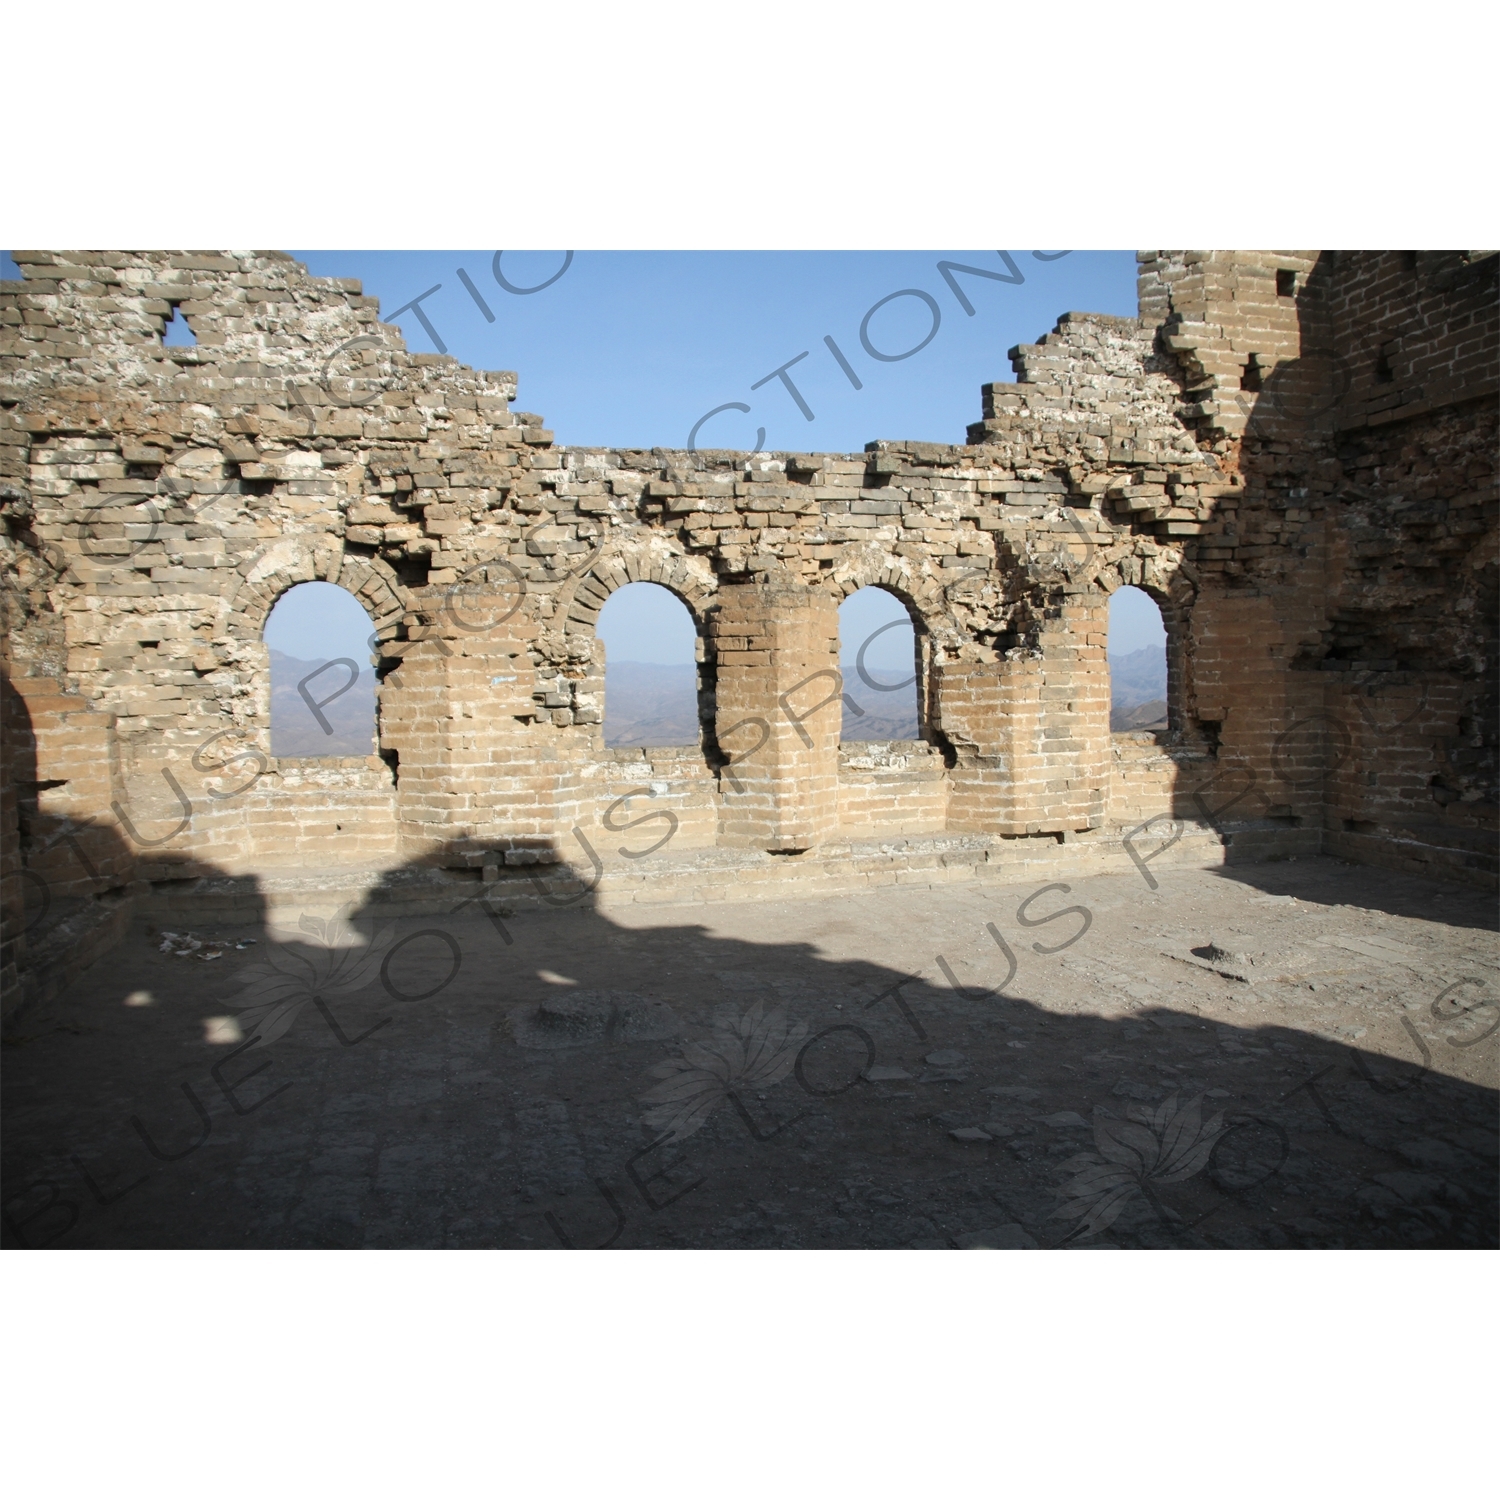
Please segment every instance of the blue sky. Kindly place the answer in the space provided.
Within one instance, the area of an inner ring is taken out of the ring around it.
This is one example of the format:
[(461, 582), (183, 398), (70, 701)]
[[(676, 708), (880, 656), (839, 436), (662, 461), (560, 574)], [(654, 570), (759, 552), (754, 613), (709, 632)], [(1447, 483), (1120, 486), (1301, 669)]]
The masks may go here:
[[(498, 272), (516, 289), (552, 283), (528, 294), (508, 290), (496, 280), (493, 250), (432, 252), (294, 252), (316, 274), (359, 278), (414, 351), (438, 352), (433, 336), (406, 304), (437, 286), (419, 305), (445, 350), (471, 366), (519, 372), (518, 409), (541, 415), (559, 444), (683, 448), (698, 418), (717, 406), (738, 400), (753, 410), (722, 412), (699, 432), (698, 447), (752, 448), (762, 426), (768, 451), (858, 451), (877, 437), (962, 443), (967, 423), (980, 419), (980, 384), (1014, 378), (1005, 351), (1049, 331), (1068, 309), (1135, 315), (1135, 253), (1076, 251), (1046, 262), (1027, 251), (1008, 251), (1020, 284), (952, 272), (975, 312), (969, 316), (937, 266), (944, 259), (1009, 277), (1012, 269), (996, 251), (866, 252), (576, 252), (504, 252)], [(788, 372), (814, 419), (809, 421), (779, 377), (752, 389), (778, 367), (806, 353)], [(865, 335), (878, 353), (902, 355), (938, 326), (929, 343), (908, 358), (877, 360), (861, 344), (861, 326), (869, 312)], [(862, 384), (857, 391), (823, 340), (831, 336)]]
[(264, 639), (271, 648), (296, 659), (308, 661), (346, 658), (354, 660), (363, 673), (368, 671), (374, 625), (356, 598), (346, 590), (327, 582), (313, 582), (296, 586), (280, 596), (269, 615), (264, 630)]
[(695, 660), (695, 628), (687, 608), (665, 588), (648, 583), (630, 583), (613, 593), (603, 606), (595, 629), (605, 645), (607, 663), (626, 661), (671, 665), (690, 663)]
[(1117, 590), (1111, 597), (1109, 607), (1108, 654), (1112, 656), (1125, 655), (1149, 646), (1165, 652), (1166, 635), (1159, 608), (1145, 592), (1135, 587), (1127, 586)]

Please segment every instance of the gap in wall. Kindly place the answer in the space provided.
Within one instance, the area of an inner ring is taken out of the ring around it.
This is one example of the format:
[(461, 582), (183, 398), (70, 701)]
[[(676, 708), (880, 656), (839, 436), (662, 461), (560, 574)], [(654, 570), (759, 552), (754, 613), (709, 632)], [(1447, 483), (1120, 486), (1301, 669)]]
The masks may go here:
[(1158, 731), (1167, 729), (1167, 677), (1166, 632), (1159, 606), (1145, 591), (1129, 585), (1116, 589), (1109, 602), (1108, 656), (1111, 676), (1111, 732)]
[(840, 661), (844, 694), (841, 742), (912, 740), (920, 738), (915, 634), (910, 614), (902, 600), (881, 587), (867, 586), (848, 596), (839, 607)]
[(326, 581), (295, 585), (278, 599), (266, 621), (264, 639), (269, 651), (271, 679), (271, 755), (284, 758), (370, 756), (376, 753), (376, 678), (371, 656), (375, 646), (375, 626), (354, 595)]
[(696, 626), (688, 609), (669, 589), (649, 581), (626, 584), (609, 597), (600, 612), (595, 630), (606, 651), (604, 741), (607, 748), (698, 746), (700, 739)]

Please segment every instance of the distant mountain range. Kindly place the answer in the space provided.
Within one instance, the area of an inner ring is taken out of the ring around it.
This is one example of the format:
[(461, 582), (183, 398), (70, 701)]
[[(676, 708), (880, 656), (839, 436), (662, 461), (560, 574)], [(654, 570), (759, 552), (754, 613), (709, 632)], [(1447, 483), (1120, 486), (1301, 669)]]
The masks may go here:
[[(365, 660), (357, 660), (361, 672), (352, 688), (335, 698), (330, 697), (348, 681), (349, 669), (342, 665), (328, 665), (329, 659), (300, 660), (274, 650), (270, 649), (272, 734), (271, 754), (278, 757), (343, 756), (368, 756), (375, 753), (376, 698), (374, 672)], [(326, 734), (297, 687), (304, 681), (314, 702), (330, 699), (320, 710), (334, 733)]]
[[(607, 747), (692, 745), (699, 740), (696, 667), (623, 662), (609, 662), (606, 673), (604, 734)], [(841, 737), (846, 741), (916, 739), (918, 727), (914, 688), (903, 693), (879, 697), (907, 698), (909, 702), (860, 703), (865, 715), (857, 715), (843, 704)]]
[[(892, 693), (879, 693), (858, 690), (864, 686), (855, 677), (853, 689), (846, 680), (846, 699), (842, 708), (841, 740), (846, 742), (857, 741), (911, 740), (919, 738), (919, 724), (914, 685)], [(858, 715), (850, 706), (851, 699), (864, 711)]]
[(1112, 696), (1110, 727), (1113, 732), (1165, 728), (1167, 681), (1165, 646), (1146, 647), (1130, 653), (1110, 657)]
[(667, 665), (620, 661), (607, 663), (605, 699), (604, 736), (607, 747), (670, 746), (697, 745), (700, 735), (697, 694), (697, 670), (695, 664)]
[(1126, 709), (1112, 709), (1110, 723), (1112, 732), (1159, 730), (1167, 728), (1167, 705), (1165, 700), (1154, 700)]

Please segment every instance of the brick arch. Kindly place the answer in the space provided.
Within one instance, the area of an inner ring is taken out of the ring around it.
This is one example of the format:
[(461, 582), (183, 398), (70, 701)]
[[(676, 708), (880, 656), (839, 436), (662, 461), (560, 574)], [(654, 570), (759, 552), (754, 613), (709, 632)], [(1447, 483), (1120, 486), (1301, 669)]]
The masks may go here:
[[(606, 689), (597, 631), (598, 619), (604, 604), (616, 591), (632, 583), (653, 583), (667, 589), (689, 612), (698, 642), (696, 665), (699, 709), (699, 750), (710, 768), (721, 761), (711, 714), (706, 711), (716, 680), (716, 662), (706, 634), (706, 618), (719, 582), (703, 563), (700, 571), (681, 555), (646, 546), (628, 546), (600, 559), (577, 583), (566, 617), (566, 631), (573, 636), (587, 636), (592, 662), (581, 684), (583, 691), (602, 704)], [(598, 722), (601, 745), (603, 729), (601, 715)]]
[[(263, 553), (260, 562), (232, 600), (228, 633), (252, 649), (238, 651), (241, 670), (249, 674), (252, 729), (264, 750), (272, 746), (273, 713), (270, 698), (270, 660), (264, 637), (265, 625), (275, 604), (295, 587), (314, 582), (332, 583), (355, 599), (378, 634), (391, 632), (409, 608), (404, 591), (388, 568), (377, 560), (345, 557), (341, 552), (295, 538), (281, 538)], [(373, 746), (378, 746), (383, 702), (382, 686), (377, 672)]]
[(352, 594), (372, 620), (377, 632), (383, 633), (397, 625), (412, 607), (412, 599), (388, 564), (381, 559), (349, 556), (329, 537), (323, 546), (297, 538), (281, 538), (271, 544), (230, 600), (229, 634), (260, 640), (268, 617), (278, 598), (302, 582), (330, 582)]
[(595, 631), (602, 606), (614, 592), (630, 583), (641, 582), (656, 583), (672, 592), (688, 609), (698, 633), (702, 636), (707, 610), (717, 590), (718, 579), (705, 569), (700, 574), (683, 556), (639, 548), (617, 552), (614, 556), (601, 560), (578, 582), (566, 617), (568, 632)]
[(1132, 550), (1121, 554), (1109, 553), (1091, 570), (1090, 577), (1108, 596), (1124, 586), (1134, 586), (1149, 594), (1165, 612), (1167, 607), (1177, 610), (1190, 609), (1198, 593), (1196, 583), (1182, 566), (1168, 568), (1161, 565), (1161, 555), (1149, 556), (1141, 555)]
[(919, 576), (885, 556), (861, 558), (836, 570), (829, 583), (838, 604), (864, 587), (879, 587), (899, 599), (912, 617), (914, 627), (919, 634), (941, 638), (953, 633), (955, 627), (941, 588), (935, 581)]
[(352, 557), (346, 554), (336, 578), (328, 580), (345, 589), (357, 599), (375, 624), (377, 632), (383, 632), (399, 623), (413, 606), (413, 602), (393, 571), (381, 558)]
[(1091, 579), (1108, 598), (1123, 586), (1137, 587), (1157, 604), (1169, 636), (1169, 647), (1175, 635), (1186, 635), (1198, 591), (1196, 585), (1181, 567), (1166, 569), (1160, 566), (1156, 557), (1143, 557), (1133, 553), (1107, 559), (1094, 571)]

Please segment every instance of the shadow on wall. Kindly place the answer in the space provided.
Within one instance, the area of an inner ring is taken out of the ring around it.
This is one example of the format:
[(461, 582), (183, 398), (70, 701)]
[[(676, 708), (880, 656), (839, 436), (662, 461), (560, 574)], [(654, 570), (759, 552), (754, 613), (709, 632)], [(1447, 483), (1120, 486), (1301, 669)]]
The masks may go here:
[[(6, 1024), (28, 1007), (52, 997), (112, 945), (123, 933), (131, 912), (127, 891), (135, 871), (135, 854), (115, 826), (66, 813), (70, 790), (92, 806), (110, 802), (110, 768), (102, 721), (91, 726), (102, 740), (64, 747), (48, 769), (79, 771), (94, 784), (82, 789), (61, 778), (40, 779), (37, 762), (37, 732), (26, 696), (0, 671), (0, 732), (3, 736), (3, 917), (3, 1001)], [(59, 698), (51, 681), (28, 679), (27, 691), (45, 694), (35, 706), (54, 739), (70, 732), (70, 710), (87, 711), (81, 701)]]
[[(1296, 302), (1306, 357), (1288, 372), (1296, 393), (1268, 406), (1270, 418), (1300, 398), (1308, 428), (1336, 453), (1341, 473), (1330, 501), (1328, 630), (1322, 643), (1298, 653), (1292, 670), (1324, 676), (1335, 747), (1324, 788), (1330, 849), (1365, 859), (1375, 848), (1386, 863), (1416, 855), (1494, 884), (1499, 876), (1497, 778), (1500, 773), (1499, 574), (1495, 546), (1497, 310), (1495, 252), (1324, 252)], [(1261, 429), (1259, 405), (1249, 428), (1275, 440), (1274, 420)]]
[[(1422, 253), (1356, 256), (1352, 263), (1324, 251), (1309, 273), (1277, 272), (1276, 293), (1296, 314), (1298, 358), (1247, 354), (1239, 377), (1203, 374), (1226, 356), (1227, 345), (1190, 377), (1184, 396), (1202, 404), (1207, 437), (1235, 438), (1244, 488), (1205, 501), (1212, 542), (1192, 609), (1191, 682), (1173, 683), (1176, 731), (1154, 737), (1158, 753), (1170, 762), (1170, 792), (1149, 832), (1168, 838), (1192, 823), (1208, 826), (1245, 855), (1321, 852), (1493, 887), (1496, 877), (1496, 673), (1482, 664), (1496, 658), (1495, 568), (1466, 566), (1487, 526), (1480, 507), (1493, 476), (1493, 402), (1470, 395), (1461, 377), (1416, 372), (1423, 351), (1461, 340), (1452, 330), (1493, 314), (1493, 263), (1465, 265), (1451, 255), (1434, 274), (1432, 302), (1421, 302)], [(1475, 300), (1491, 287), (1484, 315), (1437, 282), (1462, 277)], [(1294, 586), (1302, 567), (1329, 581), (1329, 594)], [(1397, 260), (1414, 287), (1408, 304), (1386, 273)], [(1395, 326), (1427, 330), (1404, 354)], [(1359, 306), (1360, 275), (1386, 301)], [(1151, 752), (1116, 741), (1116, 750), (1142, 766)], [(1266, 525), (1280, 538), (1276, 554), (1265, 557)], [(1111, 728), (1134, 730), (1117, 712)]]
[[(719, 935), (697, 924), (628, 928), (581, 903), (568, 913), (510, 913), (478, 887), (445, 915), (389, 920), (378, 894), (346, 923), (323, 911), (229, 934), (218, 963), (165, 951), (151, 931), (77, 988), (57, 1026), (5, 1055), (5, 1242), (26, 1247), (349, 1246), (1083, 1246), (1495, 1245), (1495, 1178), (1478, 1145), (1494, 1136), (1496, 1092), (1444, 1074), (1443, 1034), (1475, 1019), (1418, 1016), (1418, 1042), (1399, 1057), (1285, 1025), (1210, 1024), (1186, 1007), (1145, 999), (1118, 1017), (1065, 1013), (1077, 986), (1044, 943), (1035, 957), (1010, 916), (1018, 891), (994, 892), (995, 921), (1015, 946), (994, 949), (987, 983), (945, 982), (924, 930), (900, 963), (825, 956), (852, 929), (836, 907), (757, 909), (773, 940)], [(1225, 876), (1280, 895), (1317, 886), (1319, 871), (1278, 868)], [(1132, 883), (1133, 900), (1159, 920), (1170, 904)], [(1204, 978), (1210, 1005), (1234, 986)]]

